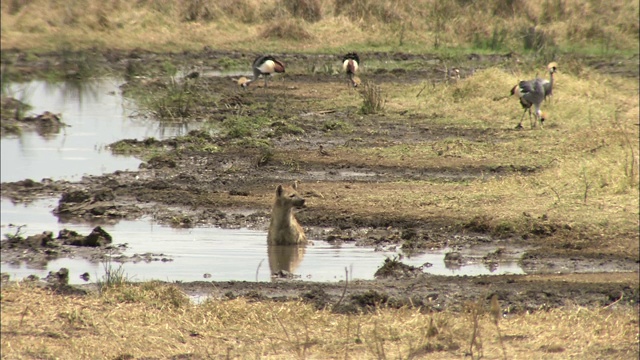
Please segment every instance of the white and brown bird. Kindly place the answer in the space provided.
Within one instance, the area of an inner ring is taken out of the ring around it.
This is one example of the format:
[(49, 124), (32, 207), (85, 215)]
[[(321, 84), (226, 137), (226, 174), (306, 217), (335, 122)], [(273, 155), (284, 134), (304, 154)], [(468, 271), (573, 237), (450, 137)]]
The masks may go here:
[(447, 77), (446, 81), (449, 81), (456, 82), (461, 79), (460, 72), (460, 70), (459, 69), (454, 67), (454, 68), (447, 69)]
[(285, 68), (284, 64), (270, 55), (262, 55), (257, 57), (254, 61), (252, 65), (253, 73), (253, 79), (245, 81), (239, 85), (245, 88), (249, 86), (253, 82), (257, 80), (261, 76), (263, 76), (265, 80), (265, 87), (267, 87), (267, 78), (275, 73), (285, 73)]
[(343, 64), (342, 62), (343, 71), (347, 74), (348, 78), (351, 83), (353, 87), (357, 87), (360, 82), (356, 76), (360, 63), (360, 59), (357, 53), (352, 52), (346, 54), (343, 58)]
[(244, 76), (241, 77), (237, 79), (231, 79), (237, 83), (237, 85), (243, 88), (246, 88), (246, 86), (245, 84), (250, 81), (249, 79)]
[(528, 110), (530, 120), (531, 122), (531, 107), (536, 105), (534, 102), (538, 100), (540, 94), (536, 90), (537, 85), (541, 87), (542, 98), (536, 108), (536, 117), (540, 122), (541, 126), (544, 121), (544, 117), (540, 109), (540, 103), (553, 95), (554, 74), (557, 70), (557, 63), (553, 62), (546, 66), (550, 76), (549, 80), (537, 78), (533, 80), (525, 81), (521, 81), (511, 89), (511, 95), (517, 95), (521, 105), (524, 110), (520, 122), (516, 128), (522, 128), (522, 122), (525, 114)]

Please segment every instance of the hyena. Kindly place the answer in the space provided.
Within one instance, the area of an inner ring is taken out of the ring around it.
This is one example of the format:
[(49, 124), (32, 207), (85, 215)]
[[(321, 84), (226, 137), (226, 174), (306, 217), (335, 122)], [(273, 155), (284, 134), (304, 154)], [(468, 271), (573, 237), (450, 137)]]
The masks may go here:
[(298, 208), (304, 206), (305, 200), (297, 193), (297, 184), (295, 183), (291, 186), (287, 186), (277, 185), (275, 201), (273, 206), (270, 225), (267, 240), (269, 245), (290, 245), (305, 244), (307, 240), (303, 229), (296, 219), (293, 213), (293, 207)]

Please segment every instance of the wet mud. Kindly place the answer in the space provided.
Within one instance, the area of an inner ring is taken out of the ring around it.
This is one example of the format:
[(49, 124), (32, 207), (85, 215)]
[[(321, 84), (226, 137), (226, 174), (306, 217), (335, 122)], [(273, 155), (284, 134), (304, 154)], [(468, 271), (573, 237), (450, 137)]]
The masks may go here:
[(638, 295), (637, 276), (633, 274), (601, 274), (594, 276), (583, 274), (561, 275), (516, 275), (460, 277), (422, 275), (401, 279), (380, 279), (373, 281), (355, 281), (347, 283), (343, 282), (336, 284), (319, 284), (296, 281), (281, 281), (269, 283), (237, 282), (194, 282), (177, 284), (184, 292), (197, 300), (202, 300), (208, 297), (219, 298), (231, 298), (240, 296), (251, 299), (276, 301), (299, 300), (311, 303), (320, 308), (328, 307), (337, 312), (352, 312), (372, 310), (381, 306), (399, 307), (406, 306), (420, 307), (426, 311), (461, 310), (470, 302), (487, 302), (496, 293), (506, 314), (513, 313), (537, 311), (570, 305), (605, 307), (617, 301), (623, 304), (638, 304)]
[[(384, 183), (406, 179), (451, 182), (513, 174), (534, 174), (538, 168), (446, 161), (451, 149), (440, 149), (444, 160), (428, 166), (395, 164), (368, 158), (366, 165), (335, 150), (353, 147), (377, 147), (417, 143), (425, 138), (444, 139), (453, 136), (476, 141), (494, 142), (496, 137), (510, 136), (508, 130), (455, 128), (441, 125), (420, 128), (374, 115), (375, 131), (370, 128), (372, 121), (358, 117), (358, 109), (350, 106), (331, 108), (308, 102), (315, 86), (336, 86), (339, 77), (315, 73), (295, 73), (263, 89), (261, 83), (245, 92), (235, 86), (232, 76), (207, 76), (204, 70), (224, 70), (219, 60), (247, 62), (254, 54), (205, 50), (201, 53), (159, 54), (140, 51), (126, 52), (113, 51), (96, 54), (101, 67), (123, 72), (129, 80), (122, 88), (123, 93), (145, 86), (169, 87), (170, 81), (160, 73), (164, 62), (169, 61), (197, 64), (193, 90), (219, 94), (209, 106), (195, 106), (189, 115), (190, 121), (225, 121), (232, 115), (254, 116), (277, 115), (265, 129), (252, 132), (244, 138), (198, 131), (173, 139), (124, 139), (111, 145), (112, 151), (137, 156), (145, 160), (137, 171), (121, 171), (99, 176), (86, 176), (77, 182), (32, 179), (2, 184), (2, 196), (24, 204), (42, 197), (59, 197), (56, 216), (90, 220), (136, 219), (145, 216), (175, 227), (216, 226), (226, 228), (267, 229), (274, 185), (298, 180), (308, 205), (296, 215), (313, 241), (354, 242), (360, 246), (393, 247), (409, 252), (450, 247), (459, 251), (447, 260), (462, 263), (477, 247), (488, 244), (502, 249), (531, 247), (539, 239), (566, 241), (582, 236), (567, 225), (540, 218), (529, 233), (494, 234), (479, 219), (422, 218), (392, 214), (383, 216), (376, 213), (332, 211), (330, 203), (341, 199), (330, 191), (333, 185), (362, 194), (368, 183)], [(178, 285), (193, 296), (240, 297), (277, 300), (302, 299), (322, 307), (338, 304), (337, 311), (348, 312), (384, 304), (391, 306), (415, 305), (434, 310), (448, 308), (459, 309), (467, 300), (488, 299), (495, 293), (513, 312), (537, 310), (564, 305), (569, 301), (581, 305), (604, 306), (621, 299), (638, 304), (638, 259), (603, 256), (598, 258), (570, 249), (549, 253), (530, 251), (520, 261), (526, 273), (539, 275), (512, 276), (450, 277), (429, 276), (403, 264), (400, 259), (388, 259), (375, 281), (358, 281), (347, 284), (309, 284), (297, 279), (267, 283), (221, 282), (196, 282)], [(445, 61), (426, 55), (371, 53), (367, 57), (383, 61), (420, 63), (419, 70), (412, 66), (370, 69), (366, 76), (378, 83), (395, 82), (450, 81)], [(491, 56), (470, 56), (458, 67), (461, 77), (470, 76), (478, 69), (491, 66), (517, 66), (517, 53)], [(50, 70), (57, 54), (45, 54), (30, 62), (18, 53), (4, 56), (22, 76), (34, 76)], [(26, 251), (36, 261), (47, 260), (46, 247), (55, 242), (57, 248), (72, 246), (54, 238), (44, 246), (34, 246), (39, 241), (23, 239), (31, 248), (3, 242), (2, 256), (20, 259)], [(281, 54), (284, 63), (302, 59), (317, 63), (317, 69), (335, 60), (332, 56)], [(604, 72), (610, 64), (619, 76), (637, 76), (637, 58), (629, 59), (629, 71), (622, 71), (619, 63), (598, 62), (596, 68)], [(513, 259), (493, 249), (474, 259), (493, 264)], [(402, 111), (392, 115), (411, 120), (411, 111)], [(104, 253), (115, 250), (105, 245), (94, 248)], [(347, 131), (339, 131), (347, 123), (354, 123)], [(610, 274), (592, 273), (594, 268)], [(286, 94), (275, 101), (271, 96)], [(61, 250), (55, 256), (66, 256)]]

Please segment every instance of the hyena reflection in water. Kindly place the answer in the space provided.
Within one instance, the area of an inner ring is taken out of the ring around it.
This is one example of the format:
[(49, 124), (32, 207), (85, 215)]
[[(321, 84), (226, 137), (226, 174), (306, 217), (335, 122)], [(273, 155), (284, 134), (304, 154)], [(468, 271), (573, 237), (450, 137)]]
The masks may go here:
[(305, 252), (305, 247), (307, 240), (303, 229), (294, 216), (293, 209), (304, 206), (305, 200), (297, 193), (297, 183), (294, 182), (291, 186), (277, 185), (274, 204), (272, 209), (271, 220), (267, 238), (268, 246), (268, 254), (270, 269), (272, 274), (281, 274), (285, 271), (292, 274), (296, 269), (302, 260)]
[(279, 276), (288, 276), (293, 274), (302, 261), (306, 250), (306, 245), (268, 245), (268, 252), (269, 266), (272, 275)]

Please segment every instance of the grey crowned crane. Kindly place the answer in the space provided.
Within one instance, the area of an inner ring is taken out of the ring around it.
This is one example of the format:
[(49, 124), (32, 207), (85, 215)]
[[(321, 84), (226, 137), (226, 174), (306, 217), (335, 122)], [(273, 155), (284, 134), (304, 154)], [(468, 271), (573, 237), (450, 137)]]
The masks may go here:
[(557, 67), (558, 67), (556, 62), (552, 62), (548, 64), (547, 69), (549, 73), (549, 80), (543, 82), (543, 86), (545, 94), (545, 99), (546, 101), (548, 97), (552, 97), (553, 93), (554, 75), (557, 71)]
[[(529, 116), (531, 121), (531, 108), (534, 104), (533, 100), (537, 100), (539, 94), (536, 93), (535, 89), (538, 84), (541, 86), (543, 95), (542, 99), (545, 100), (553, 95), (554, 74), (557, 70), (557, 63), (553, 62), (546, 66), (550, 76), (549, 80), (537, 78), (529, 81), (521, 81), (511, 89), (511, 95), (516, 94), (524, 111), (519, 124), (516, 128), (522, 128), (522, 121), (526, 112), (529, 111)], [(539, 105), (538, 103), (536, 117), (540, 117), (540, 123), (544, 122), (544, 117), (540, 115)]]
[(517, 95), (523, 108), (525, 109), (519, 123), (516, 127), (517, 129), (522, 128), (522, 122), (525, 114), (528, 109), (531, 117), (531, 107), (534, 107), (536, 122), (531, 124), (532, 129), (539, 122), (541, 126), (545, 120), (545, 117), (540, 108), (541, 103), (545, 100), (545, 92), (543, 84), (546, 80), (538, 78), (530, 81), (521, 81), (511, 90), (512, 94)]
[(285, 73), (285, 68), (284, 64), (276, 59), (270, 55), (262, 55), (257, 57), (254, 61), (252, 65), (253, 73), (253, 79), (248, 80), (237, 83), (244, 88), (248, 87), (251, 83), (255, 81), (261, 76), (263, 76), (265, 80), (265, 87), (267, 87), (267, 78), (274, 73)]
[(360, 59), (357, 53), (351, 52), (344, 55), (342, 64), (343, 70), (347, 75), (349, 80), (353, 87), (357, 87), (360, 82), (356, 76), (360, 63)]

